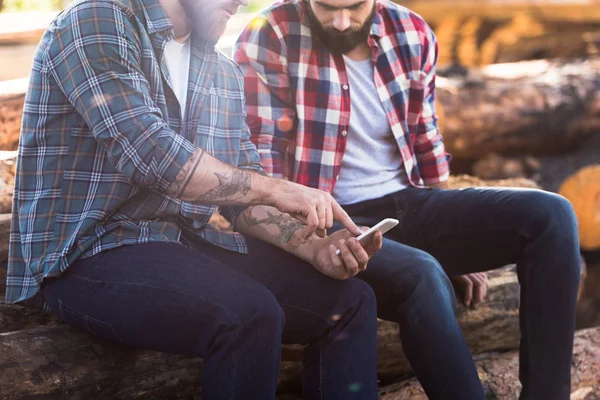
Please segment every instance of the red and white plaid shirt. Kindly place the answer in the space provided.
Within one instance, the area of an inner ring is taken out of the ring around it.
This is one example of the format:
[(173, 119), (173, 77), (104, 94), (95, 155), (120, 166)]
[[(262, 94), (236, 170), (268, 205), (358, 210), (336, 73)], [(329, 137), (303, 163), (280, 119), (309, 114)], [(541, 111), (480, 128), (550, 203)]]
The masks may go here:
[[(291, 180), (312, 187), (331, 192), (339, 174), (347, 142), (351, 108), (351, 89), (343, 56), (333, 56), (316, 36), (312, 36), (306, 0), (282, 0), (261, 12), (243, 31), (236, 46), (234, 57), (244, 71), (248, 122), (265, 171), (274, 176)], [(368, 43), (372, 50), (375, 83), (411, 184), (417, 186), (442, 182), (448, 179), (450, 155), (446, 153), (438, 127), (434, 106), (437, 44), (432, 30), (421, 17), (408, 9), (385, 0), (376, 0), (376, 12)]]

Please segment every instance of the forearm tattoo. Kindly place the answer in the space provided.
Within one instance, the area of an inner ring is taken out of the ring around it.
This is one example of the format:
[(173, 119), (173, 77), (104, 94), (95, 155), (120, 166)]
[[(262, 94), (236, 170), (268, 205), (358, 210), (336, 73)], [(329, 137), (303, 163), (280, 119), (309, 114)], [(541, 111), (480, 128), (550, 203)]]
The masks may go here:
[[(248, 226), (255, 226), (263, 224), (268, 226), (273, 225), (278, 228), (278, 233), (271, 233), (271, 236), (277, 241), (282, 244), (286, 244), (290, 246), (292, 251), (294, 252), (301, 246), (312, 242), (312, 238), (304, 238), (302, 232), (305, 228), (305, 225), (288, 214), (274, 214), (267, 210), (266, 212), (267, 216), (262, 218), (251, 215), (255, 207), (250, 207), (241, 215)], [(298, 235), (295, 233), (301, 233)]]
[(186, 190), (203, 158), (205, 154), (205, 151), (201, 149), (197, 149), (192, 155), (188, 161), (184, 165), (174, 181), (172, 183), (168, 191), (170, 193), (177, 198), (181, 198)]
[(230, 173), (226, 174), (214, 173), (219, 182), (218, 186), (210, 190), (199, 196), (196, 200), (200, 202), (201, 201), (225, 200), (230, 201), (238, 200), (246, 196), (249, 192), (251, 188), (251, 176), (249, 172), (237, 169), (235, 169)]
[[(219, 183), (216, 187), (194, 198), (198, 191), (197, 187), (194, 194), (190, 193), (186, 195), (186, 191), (196, 175), (206, 152), (201, 149), (197, 149), (185, 164), (168, 190), (169, 194), (177, 198), (184, 198), (199, 202), (222, 201), (236, 201), (246, 196), (251, 189), (251, 174), (247, 171), (236, 169), (231, 169), (231, 171), (226, 173), (214, 173)], [(210, 173), (206, 173), (207, 178)]]

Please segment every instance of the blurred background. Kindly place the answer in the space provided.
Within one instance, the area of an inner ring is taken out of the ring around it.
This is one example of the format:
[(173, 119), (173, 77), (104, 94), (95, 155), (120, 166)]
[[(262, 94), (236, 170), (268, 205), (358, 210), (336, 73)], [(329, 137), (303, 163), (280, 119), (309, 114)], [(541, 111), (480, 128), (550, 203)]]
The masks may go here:
[[(501, 186), (539, 188), (561, 194), (572, 202), (579, 221), (580, 248), (583, 258), (577, 329), (597, 327), (594, 334), (600, 336), (600, 0), (407, 0), (398, 2), (419, 13), (434, 28), (439, 44), (439, 54), (436, 102), (440, 125), (447, 149), (453, 155), (451, 185), (456, 188), (474, 186)], [(8, 235), (16, 160), (23, 105), (33, 55), (46, 26), (71, 0), (0, 0), (0, 282), (6, 274)], [(459, 317), (472, 349), (482, 352), (501, 349), (514, 351), (518, 345), (518, 286), (513, 271), (491, 276), (490, 295), (482, 310), (473, 313), (459, 308)], [(600, 339), (588, 347), (582, 335), (577, 338), (574, 364), (577, 368), (577, 394), (572, 399), (600, 399)], [(499, 376), (486, 388), (489, 398), (514, 399), (516, 391), (516, 352), (484, 368), (486, 374)], [(274, 2), (266, 0), (255, 0), (233, 18), (217, 46), (230, 55), (238, 34), (260, 9)], [(379, 332), (382, 351), (379, 356), (384, 363), (398, 359), (397, 328), (389, 329), (382, 325)], [(420, 399), (414, 382), (401, 387), (412, 395), (392, 394), (385, 400)], [(9, 317), (8, 311), (0, 311), (0, 334)], [(390, 362), (390, 370), (401, 371), (395, 361)], [(24, 328), (21, 322), (12, 325), (15, 330)], [(396, 376), (388, 382), (399, 382)], [(582, 387), (593, 383), (593, 389)]]

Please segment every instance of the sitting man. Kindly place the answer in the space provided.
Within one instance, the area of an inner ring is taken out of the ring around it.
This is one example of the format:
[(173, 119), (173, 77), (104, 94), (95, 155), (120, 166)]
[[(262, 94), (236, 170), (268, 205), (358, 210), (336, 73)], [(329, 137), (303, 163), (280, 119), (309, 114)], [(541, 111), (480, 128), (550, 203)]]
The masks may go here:
[[(9, 303), (30, 303), (48, 307), (63, 321), (124, 345), (205, 357), (202, 395), (207, 399), (274, 399), (283, 342), (308, 344), (305, 353), (304, 394), (309, 399), (376, 399), (376, 302), (371, 287), (353, 276), (366, 268), (368, 258), (381, 247), (381, 233), (363, 249), (353, 236), (362, 233), (328, 193), (264, 175), (255, 146), (250, 142), (243, 100), (243, 78), (237, 66), (214, 47), (229, 17), (248, 0), (77, 0), (50, 25), (36, 54), (24, 111), (13, 213), (6, 298)], [(218, 205), (222, 211), (240, 233), (219, 232), (206, 224)], [(324, 237), (336, 218), (349, 229)], [(341, 258), (334, 254), (341, 245)]]
[(413, 369), (431, 399), (484, 399), (484, 393), (473, 360), (454, 315), (455, 296), (449, 276), (465, 294), (465, 304), (473, 306), (482, 300), (488, 284), (482, 272), (516, 262), (521, 289), (521, 325), (520, 374), (523, 399), (568, 399), (570, 395), (570, 375), (579, 271), (579, 259), (576, 220), (569, 202), (557, 195), (535, 190), (482, 189), (446, 190), (449, 173), (449, 158), (441, 139), (434, 107), (436, 68), (438, 49), (434, 34), (420, 16), (387, 0), (283, 0), (262, 11), (241, 34), (234, 54), (244, 73), (249, 126), (266, 172), (331, 193), (357, 223), (372, 225), (389, 216), (401, 221), (385, 238), (383, 249), (358, 276), (372, 286), (377, 298), (379, 317), (399, 323), (403, 347)]

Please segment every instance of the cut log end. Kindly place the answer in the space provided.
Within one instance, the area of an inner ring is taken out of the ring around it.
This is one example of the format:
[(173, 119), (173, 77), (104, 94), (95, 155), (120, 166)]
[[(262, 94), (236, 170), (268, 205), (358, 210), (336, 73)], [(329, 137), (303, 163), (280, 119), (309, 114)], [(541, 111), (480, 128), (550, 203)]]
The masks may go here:
[(600, 165), (594, 165), (584, 168), (567, 178), (560, 188), (559, 193), (570, 201), (572, 204), (579, 223), (579, 237), (581, 248), (587, 251), (593, 251), (600, 250)]

